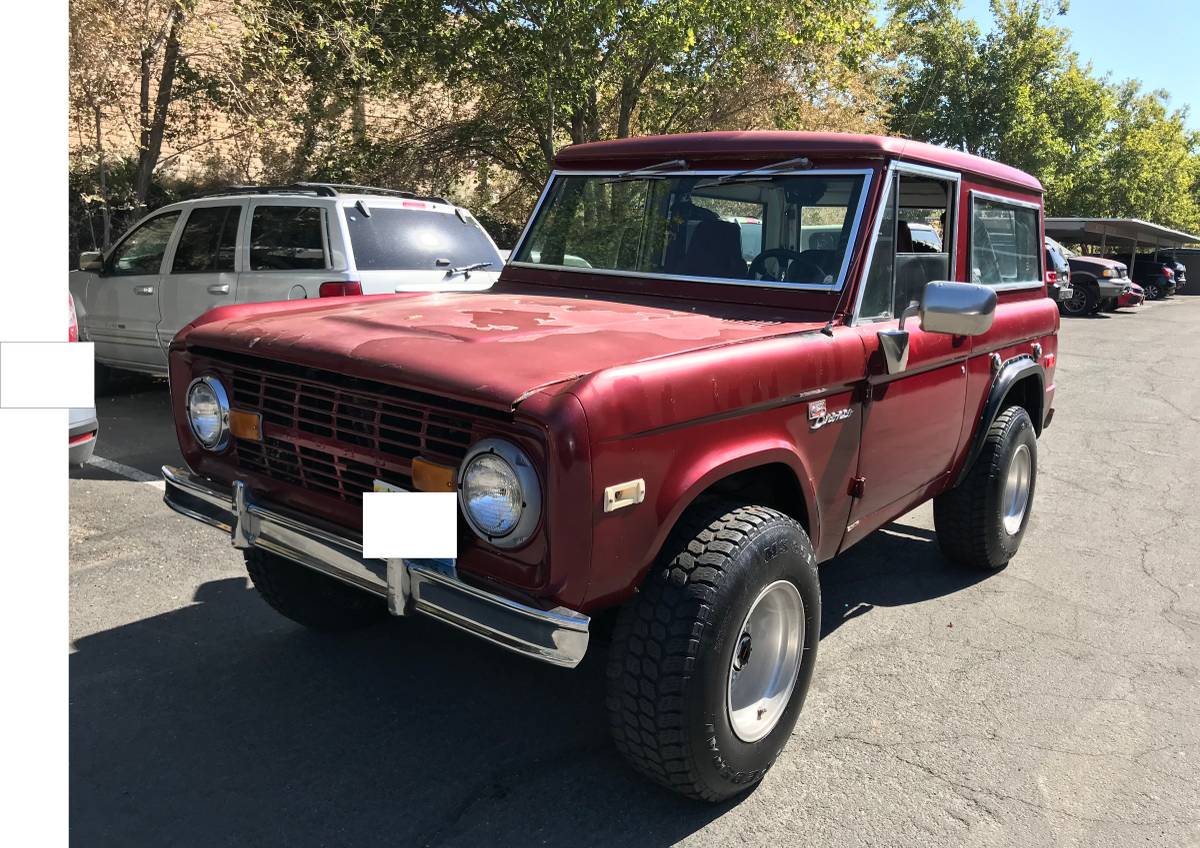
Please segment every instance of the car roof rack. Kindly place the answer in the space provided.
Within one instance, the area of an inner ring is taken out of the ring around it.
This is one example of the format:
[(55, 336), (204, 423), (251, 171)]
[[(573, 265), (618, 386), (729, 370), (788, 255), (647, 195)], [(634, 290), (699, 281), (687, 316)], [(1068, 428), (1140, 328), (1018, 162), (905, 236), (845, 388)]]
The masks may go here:
[(453, 205), (443, 197), (432, 195), (419, 195), (413, 192), (380, 187), (338, 183), (310, 182), (305, 181), (285, 184), (247, 185), (232, 185), (199, 194), (198, 197), (207, 197), (249, 194), (306, 194), (325, 197), (336, 197), (342, 194), (372, 194), (427, 201), (449, 205)]

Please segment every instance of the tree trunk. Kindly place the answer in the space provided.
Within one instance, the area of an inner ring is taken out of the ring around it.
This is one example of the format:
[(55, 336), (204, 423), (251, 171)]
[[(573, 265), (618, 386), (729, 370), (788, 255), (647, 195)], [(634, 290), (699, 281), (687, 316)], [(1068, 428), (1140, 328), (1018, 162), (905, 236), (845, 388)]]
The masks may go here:
[(102, 212), (103, 228), (100, 249), (106, 252), (111, 242), (111, 218), (107, 192), (106, 177), (106, 167), (104, 157), (101, 108), (97, 102), (94, 106), (95, 144), (97, 159), (97, 171), (98, 189), (102, 204)]
[(161, 154), (162, 144), (171, 101), (174, 79), (178, 64), (180, 48), (179, 36), (184, 22), (183, 9), (177, 3), (169, 14), (161, 72), (159, 77), (153, 112), (149, 116), (149, 84), (151, 51), (143, 50), (142, 59), (141, 100), (140, 104), (142, 120), (140, 149), (135, 191), (138, 204), (145, 207), (153, 175)]

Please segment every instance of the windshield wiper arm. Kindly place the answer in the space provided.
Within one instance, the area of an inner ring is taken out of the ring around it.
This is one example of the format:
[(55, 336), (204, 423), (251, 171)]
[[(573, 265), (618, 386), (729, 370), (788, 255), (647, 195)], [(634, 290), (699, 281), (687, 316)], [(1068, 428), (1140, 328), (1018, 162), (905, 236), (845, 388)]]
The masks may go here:
[(450, 268), (445, 275), (448, 277), (456, 276), (462, 274), (469, 279), (470, 272), (490, 267), (493, 263), (489, 261), (485, 261), (463, 266)]
[(737, 181), (746, 181), (769, 180), (783, 171), (794, 170), (805, 170), (813, 167), (813, 163), (806, 157), (796, 157), (791, 159), (768, 165), (735, 173), (723, 175), (709, 182), (703, 183), (695, 187), (719, 185)]
[(687, 162), (682, 159), (676, 159), (627, 171), (601, 181), (605, 184), (643, 178), (656, 178), (660, 176), (660, 172), (667, 171), (679, 170), (687, 167)]

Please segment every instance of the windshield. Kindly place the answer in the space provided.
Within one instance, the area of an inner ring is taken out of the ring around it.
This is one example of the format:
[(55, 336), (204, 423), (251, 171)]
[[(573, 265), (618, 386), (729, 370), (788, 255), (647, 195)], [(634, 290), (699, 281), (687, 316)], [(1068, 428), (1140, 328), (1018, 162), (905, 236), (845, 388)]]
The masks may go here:
[(356, 267), (363, 271), (412, 270), (437, 270), (489, 262), (488, 270), (499, 271), (504, 262), (477, 222), (468, 215), (464, 221), (457, 214), (447, 211), (422, 210), (371, 205), (368, 201), (369, 217), (356, 206), (344, 207)]
[(709, 279), (833, 287), (840, 284), (862, 205), (865, 174), (807, 172), (766, 177), (760, 174), (741, 178), (691, 174), (640, 176), (625, 179), (599, 175), (559, 175), (555, 179), (513, 261), (533, 265)]

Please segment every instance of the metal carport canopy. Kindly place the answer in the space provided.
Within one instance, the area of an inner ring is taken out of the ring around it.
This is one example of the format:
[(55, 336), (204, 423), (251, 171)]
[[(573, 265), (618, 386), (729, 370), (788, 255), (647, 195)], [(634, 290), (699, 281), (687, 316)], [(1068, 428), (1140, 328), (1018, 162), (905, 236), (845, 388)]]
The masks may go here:
[(1135, 250), (1137, 246), (1160, 248), (1180, 247), (1192, 243), (1200, 243), (1200, 236), (1137, 219), (1057, 217), (1045, 219), (1046, 235), (1060, 241), (1106, 247), (1115, 242), (1122, 248), (1132, 244)]

